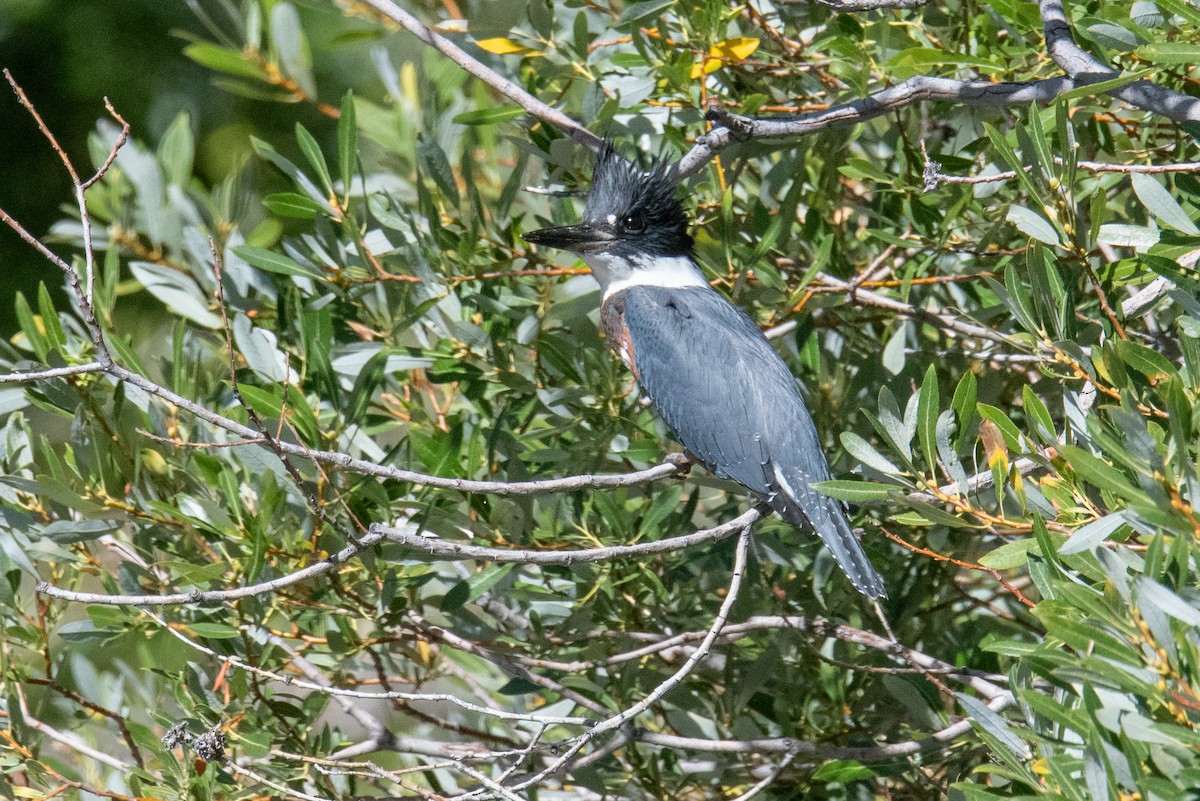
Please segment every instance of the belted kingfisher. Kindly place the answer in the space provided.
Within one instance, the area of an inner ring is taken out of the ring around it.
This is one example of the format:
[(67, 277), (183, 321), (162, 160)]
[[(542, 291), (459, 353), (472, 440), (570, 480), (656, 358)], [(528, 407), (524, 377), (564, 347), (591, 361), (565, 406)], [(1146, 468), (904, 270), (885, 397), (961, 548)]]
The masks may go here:
[(662, 159), (646, 172), (623, 158), (607, 140), (598, 152), (582, 221), (577, 225), (537, 230), (523, 235), (527, 242), (571, 251), (583, 259), (602, 288), (601, 321), (605, 335), (679, 442), (717, 476), (741, 483), (793, 525), (817, 532), (855, 588), (872, 599), (886, 595), (884, 584), (854, 534), (842, 504), (810, 486), (830, 478), (829, 469), (812, 419), (784, 362), (747, 314), (727, 301), (710, 286), (693, 257), (687, 217), (678, 196), (676, 170)]

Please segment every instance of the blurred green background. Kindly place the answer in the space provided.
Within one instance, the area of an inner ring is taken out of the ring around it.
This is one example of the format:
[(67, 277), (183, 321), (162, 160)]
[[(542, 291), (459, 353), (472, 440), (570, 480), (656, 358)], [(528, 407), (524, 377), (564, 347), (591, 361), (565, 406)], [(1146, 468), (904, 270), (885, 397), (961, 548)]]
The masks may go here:
[[(82, 171), (88, 168), (87, 139), (105, 113), (103, 100), (106, 96), (131, 125), (131, 137), (154, 144), (180, 112), (188, 113), (197, 140), (196, 175), (210, 185), (248, 161), (250, 132), (277, 145), (286, 152), (293, 146), (292, 126), (299, 119), (319, 137), (332, 135), (334, 124), (306, 103), (288, 106), (240, 97), (215, 85), (212, 73), (189, 60), (182, 51), (191, 40), (231, 32), (234, 25), (221, 4), (181, 0), (0, 0), (0, 64), (21, 84), (57, 138)], [(59, 160), (6, 85), (0, 93), (0, 206), (36, 236), (45, 236), (72, 201), (69, 180)], [(0, 336), (9, 337), (17, 330), (12, 299), (19, 290), (29, 296), (43, 280), (65, 302), (60, 275), (7, 226), (0, 226)], [(340, 49), (315, 48), (316, 70), (335, 69), (347, 76), (366, 67), (365, 48), (352, 45)], [(329, 31), (332, 37), (345, 23), (336, 8), (300, 7), (310, 32)], [(274, 180), (274, 176), (249, 163), (249, 181)], [(327, 24), (313, 25), (313, 16), (328, 16)]]

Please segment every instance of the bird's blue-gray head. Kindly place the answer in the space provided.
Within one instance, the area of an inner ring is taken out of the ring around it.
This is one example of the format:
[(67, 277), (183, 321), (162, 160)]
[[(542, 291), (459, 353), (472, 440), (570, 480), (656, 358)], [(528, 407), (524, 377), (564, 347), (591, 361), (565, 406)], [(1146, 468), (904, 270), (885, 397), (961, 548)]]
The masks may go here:
[(577, 225), (539, 230), (525, 234), (523, 238), (532, 243), (568, 250), (584, 257), (598, 253), (617, 258), (650, 257), (690, 257), (693, 242), (688, 232), (688, 218), (677, 195), (678, 183), (674, 166), (666, 159), (656, 161), (650, 169), (643, 170), (619, 154), (610, 142), (605, 141), (596, 157), (591, 188), (581, 222)]

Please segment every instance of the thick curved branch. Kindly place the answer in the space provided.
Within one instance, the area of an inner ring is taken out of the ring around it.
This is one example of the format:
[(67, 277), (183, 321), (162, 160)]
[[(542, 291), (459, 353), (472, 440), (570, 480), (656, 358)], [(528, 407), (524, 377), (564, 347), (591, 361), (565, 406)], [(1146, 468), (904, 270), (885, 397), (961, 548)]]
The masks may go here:
[[(1061, 0), (1039, 0), (1039, 6), (1048, 53), (1058, 66), (1082, 85), (1120, 77), (1120, 72), (1101, 62), (1077, 45)], [(1106, 92), (1132, 106), (1156, 113), (1175, 121), (1200, 120), (1200, 99), (1179, 93), (1146, 80), (1138, 80)]]
[(921, 101), (938, 100), (954, 101), (967, 105), (999, 107), (1027, 105), (1032, 102), (1046, 103), (1077, 86), (1076, 82), (1066, 77), (1023, 82), (968, 81), (930, 76), (916, 76), (862, 98), (811, 113), (791, 117), (762, 119), (737, 115), (717, 106), (710, 107), (707, 116), (720, 127), (699, 138), (693, 148), (679, 162), (680, 173), (685, 176), (697, 172), (720, 151), (734, 142), (757, 139), (791, 137), (809, 134), (837, 125), (856, 124)]
[(539, 100), (513, 81), (500, 75), (477, 60), (448, 39), (432, 30), (391, 0), (364, 0), (365, 4), (395, 22), (422, 41), (456, 63), (467, 72), (495, 89), (499, 93), (515, 102), (532, 115), (565, 131), (576, 141), (594, 151), (599, 150), (602, 139), (560, 111)]

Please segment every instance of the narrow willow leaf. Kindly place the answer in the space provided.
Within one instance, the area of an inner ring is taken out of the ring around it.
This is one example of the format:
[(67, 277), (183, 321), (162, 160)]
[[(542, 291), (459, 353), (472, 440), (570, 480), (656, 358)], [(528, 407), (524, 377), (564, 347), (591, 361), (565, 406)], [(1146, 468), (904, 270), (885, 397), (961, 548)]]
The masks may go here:
[(986, 731), (1006, 747), (1018, 758), (1024, 760), (1030, 759), (1032, 755), (1028, 747), (1013, 730), (1003, 718), (984, 703), (973, 697), (960, 693), (955, 693), (955, 696), (973, 724)]
[(1068, 539), (1058, 549), (1059, 554), (1068, 555), (1080, 552), (1091, 548), (1105, 541), (1113, 533), (1127, 523), (1123, 509), (1102, 517), (1083, 526), (1073, 532)]
[(1000, 570), (1008, 570), (1024, 566), (1027, 562), (1030, 551), (1037, 548), (1037, 542), (1032, 537), (1007, 543), (990, 552), (979, 559), (979, 564), (991, 569)]
[(269, 195), (263, 199), (263, 205), (272, 212), (280, 216), (301, 219), (312, 219), (323, 210), (321, 206), (306, 195), (295, 193), (285, 192)]
[(325, 277), (321, 272), (313, 268), (302, 265), (290, 257), (277, 252), (254, 246), (245, 245), (234, 248), (234, 253), (253, 266), (266, 271), (284, 275), (301, 276), (324, 281)]
[(418, 143), (417, 150), (418, 157), (423, 168), (452, 205), (457, 206), (460, 202), (460, 195), (451, 165), (444, 151), (436, 142), (427, 139), (423, 139)]
[(954, 444), (957, 449), (961, 449), (976, 414), (977, 386), (977, 380), (973, 372), (967, 370), (960, 379), (953, 396), (951, 406), (956, 416), (957, 429)]
[(458, 114), (453, 119), (453, 123), (470, 126), (483, 126), (499, 124), (514, 120), (522, 116), (525, 112), (523, 108), (516, 106), (505, 106), (501, 105)]
[(936, 422), (936, 437), (937, 451), (942, 463), (951, 477), (956, 481), (959, 494), (965, 496), (968, 492), (968, 477), (954, 446), (953, 439), (956, 430), (955, 415), (953, 410), (948, 409), (940, 413)]
[(937, 434), (936, 434), (940, 397), (936, 366), (930, 365), (926, 372), (919, 392), (917, 433), (928, 467), (935, 476), (938, 472), (937, 459)]
[(1018, 205), (1012, 205), (1009, 209), (1006, 219), (1011, 222), (1024, 234), (1040, 242), (1057, 247), (1062, 244), (1060, 235), (1053, 224), (1044, 217), (1029, 209)]
[(847, 452), (863, 464), (886, 474), (898, 476), (901, 472), (899, 468), (881, 454), (863, 438), (852, 432), (846, 431), (841, 434), (840, 441)]
[(348, 199), (353, 180), (357, 167), (357, 118), (352, 91), (347, 91), (342, 101), (338, 123), (338, 158), (339, 170), (344, 196)]
[(297, 143), (316, 173), (327, 196), (332, 195), (333, 191), (329, 169), (319, 145), (314, 137), (304, 126), (297, 122), (295, 128)]
[(823, 494), (841, 500), (851, 502), (860, 502), (886, 500), (894, 493), (902, 491), (902, 487), (877, 482), (842, 480), (831, 480), (813, 484), (812, 488), (817, 490)]
[(1146, 577), (1141, 577), (1134, 582), (1139, 605), (1152, 605), (1174, 618), (1191, 626), (1200, 627), (1200, 607), (1190, 603), (1161, 584)]
[(241, 51), (202, 42), (187, 45), (183, 50), (184, 55), (204, 67), (235, 76), (260, 80), (267, 80), (267, 74), (259, 64)]
[(1035, 429), (1034, 433), (1047, 445), (1054, 445), (1058, 441), (1052, 417), (1040, 398), (1035, 394), (1030, 386), (1026, 383), (1022, 388), (1023, 405), (1026, 412), (1031, 418)]
[(1200, 230), (1170, 193), (1152, 176), (1142, 173), (1134, 173), (1131, 177), (1132, 186), (1138, 198), (1155, 218), (1166, 225), (1182, 233), (1195, 235), (1200, 234)]

